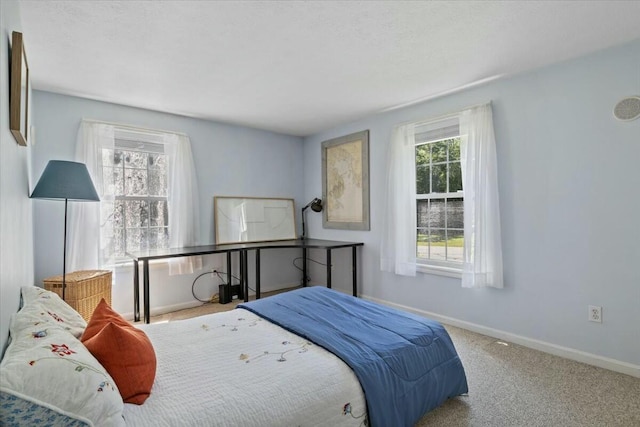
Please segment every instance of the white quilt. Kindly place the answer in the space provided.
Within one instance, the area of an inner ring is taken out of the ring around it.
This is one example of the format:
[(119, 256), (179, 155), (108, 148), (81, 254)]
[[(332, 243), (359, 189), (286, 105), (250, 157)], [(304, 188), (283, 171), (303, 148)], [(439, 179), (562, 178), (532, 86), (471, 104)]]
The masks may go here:
[(157, 358), (157, 372), (151, 395), (143, 405), (125, 404), (124, 413), (126, 424), (132, 426), (244, 426), (365, 426), (366, 408), (364, 394), (356, 377), (349, 367), (330, 352), (243, 309), (234, 310), (175, 322), (139, 326), (146, 332), (153, 344)]

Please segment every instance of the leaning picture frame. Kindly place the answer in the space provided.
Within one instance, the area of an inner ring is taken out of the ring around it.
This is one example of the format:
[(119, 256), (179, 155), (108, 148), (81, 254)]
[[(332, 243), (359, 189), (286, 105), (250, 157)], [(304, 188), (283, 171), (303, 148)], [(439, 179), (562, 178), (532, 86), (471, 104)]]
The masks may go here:
[(18, 144), (22, 146), (26, 146), (29, 140), (30, 112), (30, 96), (31, 90), (28, 64), (23, 41), (22, 33), (13, 31), (12, 36), (11, 63), (10, 82), (10, 129)]
[(216, 244), (230, 244), (297, 239), (296, 230), (294, 199), (288, 198), (235, 197), (230, 196), (214, 196), (214, 218), (215, 240)]
[(322, 142), (322, 193), (325, 206), (323, 213), (323, 228), (329, 228), (347, 230), (370, 230), (369, 191), (369, 131), (365, 130), (341, 137)]

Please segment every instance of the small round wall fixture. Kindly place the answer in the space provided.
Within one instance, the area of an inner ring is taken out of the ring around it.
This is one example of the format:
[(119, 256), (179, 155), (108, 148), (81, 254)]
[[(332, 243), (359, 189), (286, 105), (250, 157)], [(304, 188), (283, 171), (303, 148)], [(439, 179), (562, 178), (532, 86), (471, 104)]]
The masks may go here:
[(619, 120), (624, 121), (630, 121), (636, 119), (640, 116), (640, 96), (631, 96), (623, 99), (616, 104), (613, 111), (614, 116)]

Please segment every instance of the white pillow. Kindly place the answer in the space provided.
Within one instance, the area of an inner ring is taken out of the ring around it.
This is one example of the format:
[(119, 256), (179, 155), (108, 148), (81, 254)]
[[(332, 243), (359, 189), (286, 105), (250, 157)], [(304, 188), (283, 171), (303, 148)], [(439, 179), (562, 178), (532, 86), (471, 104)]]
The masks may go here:
[(55, 293), (36, 286), (26, 286), (21, 288), (23, 306), (21, 311), (27, 311), (39, 315), (41, 321), (54, 323), (72, 333), (76, 338), (80, 338), (87, 324), (80, 314), (64, 301)]
[(0, 364), (0, 389), (13, 394), (25, 396), (31, 401), (76, 418), (89, 420), (96, 426), (125, 426), (122, 414), (124, 404), (113, 379), (77, 338), (54, 321), (42, 321), (43, 316), (29, 309), (29, 305), (25, 305), (22, 310), (12, 316), (10, 328), (11, 341)]

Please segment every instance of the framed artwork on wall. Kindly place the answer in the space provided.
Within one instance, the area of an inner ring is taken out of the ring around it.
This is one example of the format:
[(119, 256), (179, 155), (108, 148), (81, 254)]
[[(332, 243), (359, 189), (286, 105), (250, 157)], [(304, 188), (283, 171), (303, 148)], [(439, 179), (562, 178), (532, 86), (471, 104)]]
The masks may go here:
[(323, 212), (323, 228), (330, 228), (348, 230), (370, 230), (369, 195), (369, 131), (365, 130), (341, 137), (322, 142), (322, 197), (325, 202), (325, 208)]
[(18, 144), (22, 146), (26, 146), (30, 137), (29, 132), (29, 119), (30, 97), (31, 88), (30, 83), (28, 63), (24, 47), (22, 33), (18, 32), (12, 32), (12, 39), (11, 66), (10, 79), (10, 129)]

